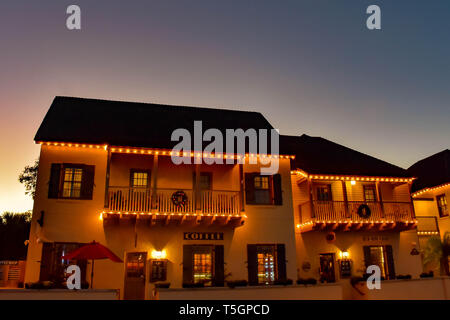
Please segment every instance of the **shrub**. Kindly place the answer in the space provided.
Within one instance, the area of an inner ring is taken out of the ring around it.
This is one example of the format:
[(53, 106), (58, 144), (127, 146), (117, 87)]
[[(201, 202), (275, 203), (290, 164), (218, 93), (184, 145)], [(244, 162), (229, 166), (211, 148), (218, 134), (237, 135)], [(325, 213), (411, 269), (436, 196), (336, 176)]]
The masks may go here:
[(311, 285), (315, 285), (317, 284), (317, 280), (313, 278), (300, 278), (297, 280), (297, 284), (302, 285), (306, 285), (310, 284)]
[(248, 284), (247, 280), (236, 280), (232, 281), (227, 281), (227, 286), (231, 288), (237, 287), (241, 286), (239, 287), (247, 286)]
[(398, 275), (397, 274), (396, 279), (401, 279), (405, 280), (412, 279), (412, 276), (409, 274), (405, 275)]
[(429, 273), (424, 272), (420, 274), (420, 278), (430, 278), (434, 277), (434, 272), (432, 271), (427, 272)]
[(155, 288), (169, 288), (170, 286), (170, 282), (162, 282), (158, 283), (155, 283)]
[(204, 283), (200, 283), (186, 282), (188, 283), (183, 283), (182, 287), (185, 288), (202, 288), (204, 287)]
[(291, 285), (293, 284), (293, 280), (291, 279), (285, 279), (281, 280), (277, 280), (273, 283), (276, 285), (285, 285), (283, 286)]

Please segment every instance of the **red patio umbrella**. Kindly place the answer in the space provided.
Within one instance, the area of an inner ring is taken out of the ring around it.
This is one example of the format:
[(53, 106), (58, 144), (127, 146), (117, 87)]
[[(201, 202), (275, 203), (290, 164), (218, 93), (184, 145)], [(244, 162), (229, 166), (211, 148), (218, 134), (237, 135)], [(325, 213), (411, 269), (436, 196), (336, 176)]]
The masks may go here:
[(94, 265), (94, 260), (101, 259), (109, 259), (114, 262), (124, 262), (120, 258), (116, 256), (113, 252), (106, 247), (97, 242), (94, 241), (81, 247), (73, 251), (62, 257), (62, 259), (71, 260), (75, 259), (80, 260), (92, 260), (91, 277), (91, 289), (93, 285)]

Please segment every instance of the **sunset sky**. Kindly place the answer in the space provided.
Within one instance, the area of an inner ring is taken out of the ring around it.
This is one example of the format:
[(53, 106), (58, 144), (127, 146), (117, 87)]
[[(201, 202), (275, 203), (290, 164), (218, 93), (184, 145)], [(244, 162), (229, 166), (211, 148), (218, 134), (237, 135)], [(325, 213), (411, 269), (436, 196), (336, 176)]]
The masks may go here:
[[(192, 1), (44, 1), (5, 0), (0, 2), (0, 151), (0, 211), (23, 211), (32, 208), (32, 202), (16, 178), (25, 165), (32, 164), (39, 155), (39, 147), (34, 144), (33, 137), (54, 97), (60, 95), (260, 111), (283, 134), (321, 136), (406, 168), (419, 159), (450, 147), (450, 1), (363, 1), (359, 0), (333, 1), (229, 1), (196, 0)], [(71, 4), (80, 5), (82, 13), (82, 31), (68, 31), (65, 25), (66, 7)], [(372, 4), (380, 5), (382, 12), (382, 30), (370, 31), (366, 28), (366, 7)]]

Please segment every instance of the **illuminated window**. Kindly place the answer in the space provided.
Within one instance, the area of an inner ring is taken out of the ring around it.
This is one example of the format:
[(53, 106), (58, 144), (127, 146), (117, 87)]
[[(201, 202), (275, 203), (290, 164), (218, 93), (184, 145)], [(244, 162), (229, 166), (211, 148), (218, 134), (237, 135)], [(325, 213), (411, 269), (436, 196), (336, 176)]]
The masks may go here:
[(370, 249), (370, 260), (372, 265), (378, 265), (381, 271), (381, 277), (386, 278), (386, 277), (385, 255), (383, 246), (371, 246)]
[(274, 246), (257, 246), (257, 258), (258, 280), (258, 284), (270, 284), (274, 282), (276, 278), (276, 260), (275, 253), (276, 251)]
[(436, 197), (438, 208), (439, 213), (440, 217), (444, 217), (449, 216), (449, 212), (447, 203), (446, 196), (444, 195), (440, 195)]
[(212, 253), (201, 252), (203, 253), (193, 253), (193, 277), (194, 283), (204, 283), (205, 286), (209, 286), (212, 285), (212, 264), (213, 266), (212, 259)]
[(83, 171), (81, 168), (77, 168), (65, 167), (63, 174), (63, 198), (80, 198), (81, 190), (81, 186)]
[(135, 169), (131, 170), (131, 179), (130, 177), (132, 187), (141, 187), (145, 188), (149, 187), (149, 171), (141, 170), (133, 170)]
[(270, 204), (272, 201), (270, 186), (270, 181), (268, 176), (255, 176), (254, 179), (254, 194), (256, 203), (261, 204)]
[(366, 202), (375, 202), (377, 201), (376, 194), (376, 187), (373, 185), (365, 185), (364, 188), (364, 197)]

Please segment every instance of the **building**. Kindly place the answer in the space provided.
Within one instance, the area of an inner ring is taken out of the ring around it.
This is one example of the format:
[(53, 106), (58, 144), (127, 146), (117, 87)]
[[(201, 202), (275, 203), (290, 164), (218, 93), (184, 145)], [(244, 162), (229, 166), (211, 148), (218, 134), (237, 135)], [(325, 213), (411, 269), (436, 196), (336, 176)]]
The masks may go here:
[(420, 238), (421, 247), (425, 248), (430, 237), (441, 235), (441, 239), (446, 232), (450, 232), (450, 216), (449, 218), (450, 209), (450, 150), (447, 149), (419, 161), (408, 168), (408, 172), (418, 178), (413, 184), (412, 189), (412, 194), (415, 210), (419, 220), (418, 231)]
[(298, 274), (300, 278), (315, 278), (323, 282), (339, 282), (348, 283), (349, 276), (364, 276), (369, 265), (378, 265), (384, 279), (395, 279), (398, 274), (416, 277), (422, 272), (421, 261), (418, 255), (418, 240), (416, 232), (416, 220), (410, 194), (413, 177), (401, 168), (322, 138), (303, 135), (299, 137), (283, 137), (284, 148), (296, 156), (293, 164), (292, 179), (293, 204), (296, 227)]
[[(260, 174), (261, 162), (260, 155), (249, 155), (259, 161), (251, 165), (247, 155), (245, 164), (237, 162), (239, 155), (235, 154), (233, 164), (173, 164), (171, 156), (175, 142), (171, 141), (171, 133), (183, 127), (195, 136), (194, 121), (202, 120), (203, 131), (214, 127), (224, 134), (226, 129), (272, 129), (271, 125), (260, 113), (239, 111), (61, 97), (56, 96), (35, 137), (35, 141), (41, 145), (39, 169), (30, 235), (25, 282), (63, 279), (66, 266), (77, 261), (66, 261), (60, 258), (77, 247), (94, 240), (105, 245), (125, 262), (117, 264), (107, 260), (95, 261), (94, 288), (119, 288), (122, 298), (150, 298), (156, 282), (170, 282), (172, 288), (197, 285), (212, 286), (223, 286), (225, 280), (247, 280), (252, 285), (269, 284), (296, 278), (297, 271), (290, 161), (293, 155), (278, 155), (279, 173), (269, 176)], [(84, 279), (90, 281), (91, 264), (79, 261)], [(192, 147), (192, 153), (186, 155), (190, 159), (197, 157), (199, 149)], [(226, 157), (218, 152), (208, 157)]]

